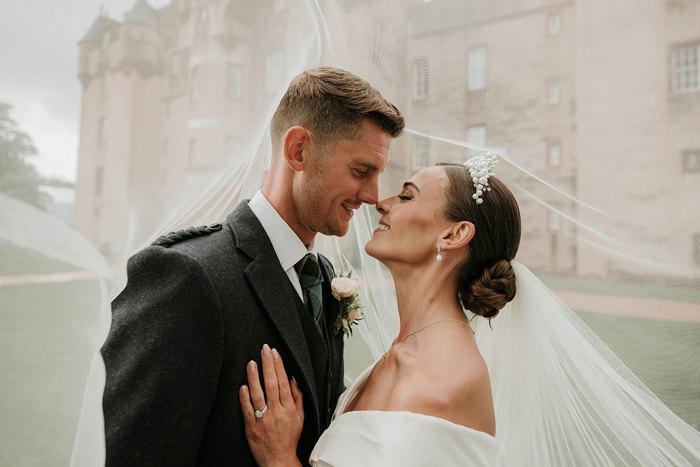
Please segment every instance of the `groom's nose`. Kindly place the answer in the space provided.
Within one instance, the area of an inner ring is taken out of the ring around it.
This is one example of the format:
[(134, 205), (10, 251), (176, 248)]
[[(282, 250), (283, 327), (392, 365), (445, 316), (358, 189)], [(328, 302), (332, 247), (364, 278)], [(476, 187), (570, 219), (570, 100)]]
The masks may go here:
[(370, 204), (376, 204), (378, 201), (378, 176), (376, 176), (362, 184), (359, 193), (359, 198), (363, 203)]

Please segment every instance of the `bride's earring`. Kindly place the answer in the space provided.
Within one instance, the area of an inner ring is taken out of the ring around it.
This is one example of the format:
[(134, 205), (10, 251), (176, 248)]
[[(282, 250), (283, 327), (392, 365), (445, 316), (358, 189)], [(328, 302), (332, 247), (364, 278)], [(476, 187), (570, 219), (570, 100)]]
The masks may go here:
[(438, 255), (437, 253), (436, 260), (437, 262), (441, 262), (443, 258), (441, 254), (441, 247), (438, 243), (437, 248)]

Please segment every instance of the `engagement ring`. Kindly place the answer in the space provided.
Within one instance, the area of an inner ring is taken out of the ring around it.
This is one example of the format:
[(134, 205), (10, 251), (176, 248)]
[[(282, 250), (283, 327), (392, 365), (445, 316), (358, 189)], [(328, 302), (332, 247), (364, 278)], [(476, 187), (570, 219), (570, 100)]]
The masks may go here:
[(262, 418), (263, 414), (267, 411), (267, 405), (265, 405), (265, 407), (261, 410), (255, 410), (255, 417), (258, 419)]

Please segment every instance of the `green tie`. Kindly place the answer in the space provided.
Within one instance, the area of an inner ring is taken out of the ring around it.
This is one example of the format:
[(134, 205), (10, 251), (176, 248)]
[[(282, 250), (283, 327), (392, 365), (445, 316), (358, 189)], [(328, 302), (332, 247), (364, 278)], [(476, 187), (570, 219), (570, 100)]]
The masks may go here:
[(316, 255), (309, 253), (302, 258), (299, 262), (295, 264), (295, 269), (299, 277), (300, 284), (302, 289), (306, 304), (317, 327), (321, 329), (322, 291), (321, 285), (322, 279), (320, 267)]

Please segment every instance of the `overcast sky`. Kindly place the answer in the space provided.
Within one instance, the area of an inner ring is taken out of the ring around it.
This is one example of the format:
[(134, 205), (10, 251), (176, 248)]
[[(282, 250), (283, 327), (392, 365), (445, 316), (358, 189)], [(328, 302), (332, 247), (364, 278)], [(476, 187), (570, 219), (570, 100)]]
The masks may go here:
[[(11, 115), (23, 130), (33, 138), (40, 154), (34, 161), (42, 174), (74, 181), (76, 176), (80, 109), (81, 85), (77, 77), (78, 68), (78, 42), (86, 33), (99, 13), (101, 5), (110, 18), (120, 21), (137, 0), (110, 0), (101, 2), (81, 0), (0, 0), (2, 11), (0, 18), (0, 101), (5, 101), (14, 106)], [(151, 6), (158, 8), (168, 4), (169, 0), (148, 0)]]

